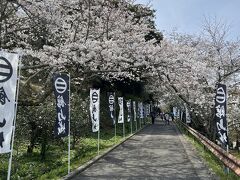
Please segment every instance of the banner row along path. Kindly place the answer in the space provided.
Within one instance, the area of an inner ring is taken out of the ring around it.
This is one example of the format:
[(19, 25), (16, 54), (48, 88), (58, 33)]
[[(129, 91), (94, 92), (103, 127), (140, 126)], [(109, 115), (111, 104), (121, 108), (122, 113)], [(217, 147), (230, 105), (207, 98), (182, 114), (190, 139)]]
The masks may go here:
[(148, 126), (122, 144), (89, 167), (84, 171), (72, 178), (74, 180), (88, 180), (99, 179), (103, 180), (110, 179), (130, 179), (134, 180), (149, 179), (177, 180), (175, 179), (193, 180), (204, 179), (202, 180), (219, 179), (212, 175), (212, 174), (203, 162), (192, 145), (178, 130), (174, 123), (170, 123), (170, 125), (165, 125), (164, 122), (158, 121), (156, 124)]

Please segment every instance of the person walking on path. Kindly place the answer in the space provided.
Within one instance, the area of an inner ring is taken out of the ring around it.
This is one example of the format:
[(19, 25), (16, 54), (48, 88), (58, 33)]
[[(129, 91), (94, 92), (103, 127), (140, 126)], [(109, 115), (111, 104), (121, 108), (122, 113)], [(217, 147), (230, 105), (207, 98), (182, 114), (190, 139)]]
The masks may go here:
[(160, 116), (161, 120), (164, 121), (165, 120), (164, 115), (163, 111), (162, 113), (161, 111)]
[(155, 123), (156, 113), (157, 112), (153, 111), (151, 112), (152, 124), (154, 124)]
[(170, 118), (168, 113), (165, 113), (164, 117), (165, 119), (165, 124), (169, 125), (169, 118)]

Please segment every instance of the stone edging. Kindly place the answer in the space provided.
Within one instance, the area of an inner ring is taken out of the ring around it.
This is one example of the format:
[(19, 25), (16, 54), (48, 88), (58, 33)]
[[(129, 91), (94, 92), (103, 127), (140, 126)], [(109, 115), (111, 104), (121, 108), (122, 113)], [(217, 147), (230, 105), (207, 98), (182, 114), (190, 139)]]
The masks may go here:
[(148, 126), (149, 125), (147, 125), (143, 127), (136, 132), (135, 132), (127, 137), (122, 141), (118, 144), (117, 144), (112, 147), (111, 147), (101, 154), (96, 156), (92, 159), (84, 164), (73, 171), (71, 172), (67, 175), (62, 178), (62, 180), (68, 180), (72, 178), (86, 169), (96, 162), (103, 157), (116, 148), (122, 144), (127, 140), (129, 139), (136, 134)]

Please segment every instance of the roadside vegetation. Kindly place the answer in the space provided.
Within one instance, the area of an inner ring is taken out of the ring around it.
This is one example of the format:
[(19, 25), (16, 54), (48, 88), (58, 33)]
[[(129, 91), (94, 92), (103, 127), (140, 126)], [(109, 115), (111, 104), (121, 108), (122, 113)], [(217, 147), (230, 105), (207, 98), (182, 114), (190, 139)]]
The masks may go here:
[[(196, 149), (201, 158), (205, 161), (211, 172), (212, 172), (218, 177), (222, 180), (239, 180), (239, 177), (229, 169), (229, 173), (226, 172), (228, 171), (222, 162), (213, 155), (210, 151), (205, 148), (204, 148), (203, 144), (199, 141), (193, 136), (189, 133), (178, 123), (177, 124), (177, 125), (180, 131), (184, 134), (187, 139)], [(232, 155), (237, 155), (239, 157), (240, 154), (235, 154), (235, 153)]]
[[(17, 151), (14, 151), (12, 169), (12, 174), (11, 179), (15, 180), (20, 179), (59, 179), (67, 174), (68, 168), (68, 138), (64, 138), (61, 142), (52, 142), (48, 145), (45, 160), (41, 159), (41, 150), (38, 145), (31, 154), (27, 153), (27, 149), (28, 143), (22, 144), (17, 147)], [(97, 133), (88, 132), (90, 133), (79, 139), (78, 143), (75, 144), (75, 148), (71, 150), (71, 171), (72, 171), (92, 159), (98, 154), (97, 149)], [(120, 143), (124, 140), (122, 130), (122, 124), (118, 124), (117, 131), (117, 135), (115, 140), (114, 132), (114, 128), (105, 129), (101, 129), (100, 150), (100, 154), (101, 154), (108, 149), (113, 146)], [(7, 177), (8, 157), (7, 155), (1, 155), (0, 162), (0, 179), (4, 179)], [(130, 123), (126, 123), (126, 131), (125, 137), (128, 137), (131, 133)], [(135, 125), (133, 123), (133, 133), (136, 132)], [(146, 121), (147, 124), (147, 118)]]

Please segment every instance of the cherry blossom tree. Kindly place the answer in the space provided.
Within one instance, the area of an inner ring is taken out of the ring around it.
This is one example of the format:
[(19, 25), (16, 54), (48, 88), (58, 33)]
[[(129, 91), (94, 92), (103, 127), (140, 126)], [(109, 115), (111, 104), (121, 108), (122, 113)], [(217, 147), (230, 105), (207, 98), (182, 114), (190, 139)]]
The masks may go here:
[[(155, 92), (156, 97), (169, 99), (170, 96), (173, 99), (178, 98), (182, 104), (186, 103), (191, 110), (194, 118), (193, 121), (195, 127), (201, 127), (209, 136), (214, 134), (214, 111), (213, 107), (215, 92), (215, 88), (218, 83), (225, 83), (228, 87), (229, 96), (231, 96), (228, 101), (229, 109), (229, 124), (233, 121), (231, 114), (235, 113), (231, 109), (233, 99), (236, 99), (236, 91), (238, 91), (239, 63), (239, 41), (234, 42), (228, 41), (226, 37), (227, 33), (226, 26), (220, 22), (216, 23), (205, 22), (204, 33), (200, 36), (195, 36), (185, 35), (174, 32), (169, 35), (161, 44), (161, 49), (156, 60), (157, 62), (154, 67), (154, 72), (148, 87), (151, 91)], [(157, 77), (159, 77), (157, 81), (152, 80)]]
[(240, 64), (239, 57), (239, 43), (227, 40), (228, 27), (223, 23), (206, 19), (201, 36), (186, 35), (173, 32), (162, 40), (162, 36), (154, 27), (154, 15), (152, 10), (142, 5), (134, 5), (134, 1), (128, 0), (117, 1), (113, 0), (42, 0), (38, 1), (32, 0), (2, 0), (0, 6), (0, 48), (10, 51), (23, 51), (23, 70), (20, 93), (20, 105), (40, 105), (51, 93), (51, 76), (54, 71), (70, 72), (72, 77), (72, 83), (76, 89), (80, 89), (88, 83), (95, 77), (108, 81), (116, 80), (123, 81), (127, 79), (144, 82), (146, 91), (153, 94), (156, 99), (164, 99), (179, 104), (186, 103), (191, 110), (194, 117), (194, 126), (204, 128), (207, 134), (212, 134), (213, 124), (213, 101), (215, 94), (215, 87), (218, 82), (227, 84), (229, 91), (229, 114), (230, 122), (237, 117), (233, 115), (235, 110), (231, 109), (232, 101), (238, 94)]

